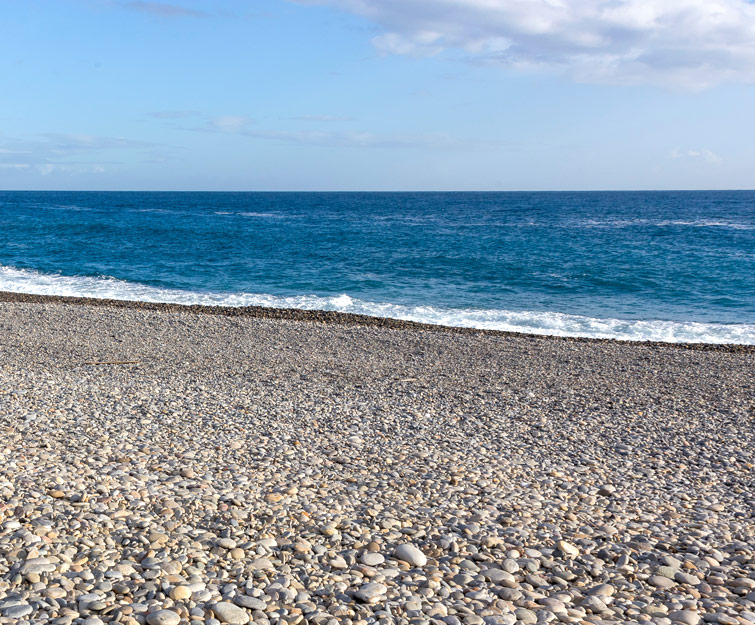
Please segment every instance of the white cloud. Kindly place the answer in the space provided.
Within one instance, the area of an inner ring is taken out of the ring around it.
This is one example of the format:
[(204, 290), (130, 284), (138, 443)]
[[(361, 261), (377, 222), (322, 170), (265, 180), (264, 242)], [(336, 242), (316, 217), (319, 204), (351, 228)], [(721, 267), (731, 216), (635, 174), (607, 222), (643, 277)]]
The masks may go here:
[(164, 110), (160, 111), (155, 111), (146, 114), (149, 116), (157, 119), (174, 120), (198, 116), (202, 116), (200, 112), (193, 110)]
[(698, 90), (722, 82), (755, 82), (755, 4), (746, 0), (292, 0), (299, 3), (335, 6), (373, 21), (383, 30), (372, 41), (379, 50), (387, 54), (432, 55), (453, 51), (474, 62), (496, 64), (516, 69), (560, 71), (580, 81), (632, 84), (653, 83)]
[(240, 115), (224, 115), (222, 116), (214, 117), (209, 121), (212, 127), (218, 130), (226, 132), (238, 132), (250, 124), (252, 120), (246, 116)]
[(677, 147), (672, 150), (669, 155), (669, 158), (674, 159), (680, 159), (703, 160), (709, 163), (720, 163), (722, 160), (720, 156), (708, 149), (693, 149), (683, 150)]
[(287, 143), (327, 147), (409, 149), (460, 150), (472, 151), (489, 149), (493, 147), (501, 147), (496, 141), (485, 141), (471, 140), (453, 137), (445, 134), (402, 134), (382, 135), (366, 132), (334, 132), (314, 130), (310, 131), (264, 130), (257, 131), (242, 131), (244, 136)]
[(140, 155), (162, 154), (169, 147), (154, 143), (121, 137), (111, 137), (88, 134), (72, 134), (50, 133), (30, 138), (11, 138), (0, 133), (0, 170), (7, 172), (33, 171), (43, 175), (49, 175), (55, 173), (104, 173), (107, 165), (120, 163), (104, 160), (113, 156), (124, 156), (128, 153)]

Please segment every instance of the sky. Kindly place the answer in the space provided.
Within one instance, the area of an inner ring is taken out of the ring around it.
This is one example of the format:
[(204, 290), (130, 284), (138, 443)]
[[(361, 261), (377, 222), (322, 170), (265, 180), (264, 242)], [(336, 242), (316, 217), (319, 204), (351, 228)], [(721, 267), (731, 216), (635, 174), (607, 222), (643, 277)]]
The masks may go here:
[(377, 190), (591, 190), (614, 189), (753, 189), (755, 180), (755, 3), (739, 0), (168, 0), (0, 0), (0, 189), (79, 190)]

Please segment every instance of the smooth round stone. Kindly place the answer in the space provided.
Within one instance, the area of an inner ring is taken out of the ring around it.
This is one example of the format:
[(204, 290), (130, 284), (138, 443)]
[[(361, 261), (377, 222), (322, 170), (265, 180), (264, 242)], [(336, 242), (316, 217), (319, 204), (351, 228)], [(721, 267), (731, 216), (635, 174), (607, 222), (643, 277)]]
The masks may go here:
[(654, 575), (649, 577), (647, 581), (650, 585), (660, 588), (667, 589), (674, 587), (676, 584), (675, 582), (667, 577), (659, 575)]
[(245, 625), (250, 622), (250, 617), (246, 610), (229, 602), (221, 602), (212, 606), (212, 611), (221, 623), (226, 623), (230, 625)]
[(264, 611), (266, 607), (265, 602), (261, 599), (245, 595), (237, 595), (233, 600), (234, 603), (239, 606), (245, 608)]
[(580, 551), (576, 546), (564, 540), (559, 540), (556, 545), (559, 550), (565, 555), (571, 558), (575, 558), (579, 555)]
[(524, 625), (535, 625), (538, 620), (537, 615), (532, 611), (528, 609), (523, 608), (519, 608), (515, 610), (515, 614), (519, 622), (520, 622)]
[(605, 604), (598, 596), (589, 595), (581, 602), (580, 606), (590, 611), (595, 614), (604, 612), (607, 610), (607, 606)]
[(695, 586), (701, 584), (701, 580), (696, 576), (692, 574), (683, 572), (678, 570), (674, 576), (674, 580), (680, 583)]
[(673, 567), (667, 566), (661, 566), (656, 570), (657, 575), (661, 575), (670, 579), (674, 579), (675, 573), (676, 575), (678, 569)]
[(192, 593), (191, 589), (187, 586), (180, 585), (175, 587), (171, 590), (170, 595), (171, 599), (180, 601), (188, 599), (191, 597)]
[(67, 593), (63, 588), (57, 587), (50, 587), (45, 590), (44, 593), (45, 596), (51, 599), (59, 599), (65, 597)]
[(683, 563), (682, 561), (670, 555), (664, 555), (661, 559), (664, 565), (668, 566), (674, 569), (680, 569)]
[(363, 554), (360, 559), (362, 563), (368, 566), (377, 566), (385, 562), (385, 558), (382, 554), (374, 552), (368, 552)]
[(159, 611), (148, 614), (146, 618), (148, 625), (178, 625), (180, 622), (180, 618), (178, 614), (170, 610), (161, 610)]
[(228, 538), (222, 538), (217, 541), (217, 546), (229, 550), (236, 548), (237, 544), (235, 540)]
[(601, 596), (606, 597), (611, 596), (615, 594), (615, 589), (612, 585), (608, 584), (601, 584), (594, 587), (588, 591), (588, 594), (601, 597)]
[(698, 625), (702, 619), (697, 613), (690, 610), (682, 610), (680, 611), (674, 611), (669, 613), (668, 618), (674, 623), (679, 623), (683, 625)]
[(363, 585), (354, 595), (357, 599), (366, 603), (373, 603), (377, 601), (387, 593), (387, 586), (377, 582), (371, 582)]
[(418, 567), (424, 566), (427, 562), (427, 558), (423, 552), (419, 550), (416, 546), (410, 543), (408, 543), (397, 546), (394, 552), (394, 556), (398, 559), (408, 563), (413, 566)]
[(2, 615), (7, 618), (15, 619), (19, 619), (29, 615), (33, 612), (32, 606), (27, 604), (22, 604), (9, 607), (2, 610)]
[(20, 572), (22, 575), (47, 573), (55, 571), (55, 564), (52, 563), (45, 558), (40, 557), (38, 558), (31, 558), (26, 560), (21, 568)]

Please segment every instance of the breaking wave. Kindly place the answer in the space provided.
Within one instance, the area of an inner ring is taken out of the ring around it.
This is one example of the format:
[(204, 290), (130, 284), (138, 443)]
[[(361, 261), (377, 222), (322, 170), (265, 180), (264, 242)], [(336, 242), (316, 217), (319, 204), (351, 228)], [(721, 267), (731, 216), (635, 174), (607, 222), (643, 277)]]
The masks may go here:
[(5, 266), (0, 265), (0, 290), (20, 293), (166, 303), (237, 307), (250, 306), (335, 311), (449, 326), (497, 330), (544, 335), (680, 343), (755, 344), (755, 324), (723, 324), (658, 320), (626, 320), (573, 315), (555, 312), (498, 310), (494, 309), (456, 309), (433, 306), (420, 306), (364, 301), (345, 294), (334, 296), (303, 295), (287, 296), (247, 293), (198, 292), (162, 288), (106, 277), (67, 276)]

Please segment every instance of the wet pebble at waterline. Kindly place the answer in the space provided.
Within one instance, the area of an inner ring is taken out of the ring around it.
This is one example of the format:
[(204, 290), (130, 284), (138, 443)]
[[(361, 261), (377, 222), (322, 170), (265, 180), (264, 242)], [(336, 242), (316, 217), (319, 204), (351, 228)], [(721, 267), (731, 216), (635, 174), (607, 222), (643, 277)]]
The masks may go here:
[(149, 311), (19, 303), (0, 305), (0, 623), (107, 623), (177, 625), (182, 623), (479, 625), (564, 623), (755, 624), (755, 492), (753, 488), (753, 351), (709, 352), (662, 347), (451, 334), (263, 319), (241, 319)]

